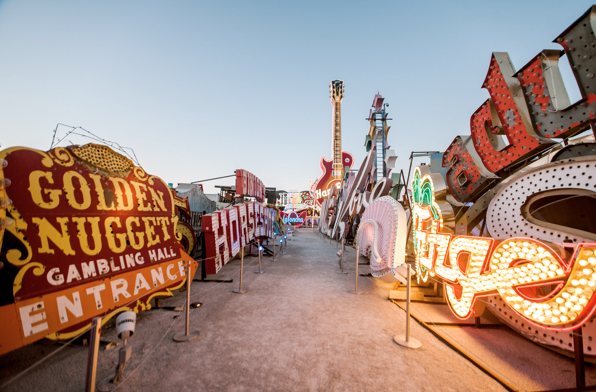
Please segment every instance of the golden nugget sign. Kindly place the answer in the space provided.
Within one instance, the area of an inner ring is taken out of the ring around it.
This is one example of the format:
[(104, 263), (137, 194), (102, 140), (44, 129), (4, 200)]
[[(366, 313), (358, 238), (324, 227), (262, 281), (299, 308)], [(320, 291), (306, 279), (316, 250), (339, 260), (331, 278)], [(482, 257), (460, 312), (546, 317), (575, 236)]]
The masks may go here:
[(427, 281), (429, 276), (443, 278), (448, 305), (457, 317), (464, 319), (474, 316), (474, 308), (481, 297), (500, 295), (513, 311), (532, 324), (548, 330), (571, 330), (580, 327), (592, 317), (596, 308), (594, 293), (596, 282), (596, 243), (581, 243), (576, 245), (572, 255), (558, 245), (524, 237), (512, 238), (502, 241), (484, 237), (457, 236), (444, 232), (441, 211), (435, 200), (432, 180), (428, 174), (422, 177), (420, 169), (416, 168), (412, 185), (414, 242), (416, 253), (416, 267), (419, 280)]
[(93, 316), (105, 315), (104, 322), (119, 312), (131, 309), (138, 311), (150, 308), (149, 299), (158, 296), (172, 296), (170, 290), (180, 287), (186, 278), (185, 264), (189, 257), (183, 252), (175, 234), (177, 218), (174, 213), (174, 199), (167, 185), (157, 177), (148, 175), (129, 160), (104, 146), (88, 144), (81, 147), (57, 148), (47, 152), (18, 147), (1, 151), (0, 155), (8, 164), (0, 173), (0, 179), (10, 179), (1, 183), (10, 185), (0, 189), (0, 200), (10, 199), (0, 211), (4, 224), (0, 229), (1, 260), (4, 266), (0, 271), (0, 354), (43, 338), (62, 339), (74, 336), (84, 330)]

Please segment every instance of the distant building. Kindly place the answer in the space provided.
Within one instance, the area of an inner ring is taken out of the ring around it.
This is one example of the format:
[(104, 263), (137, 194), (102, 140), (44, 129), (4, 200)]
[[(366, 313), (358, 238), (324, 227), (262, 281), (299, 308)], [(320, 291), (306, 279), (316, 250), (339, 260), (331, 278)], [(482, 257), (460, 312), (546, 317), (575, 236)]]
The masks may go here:
[(180, 183), (176, 189), (177, 195), (180, 197), (188, 197), (191, 213), (191, 217), (190, 221), (181, 217), (182, 220), (191, 225), (197, 234), (201, 231), (201, 216), (215, 211), (217, 207), (216, 202), (203, 193), (203, 187), (199, 184), (190, 184)]

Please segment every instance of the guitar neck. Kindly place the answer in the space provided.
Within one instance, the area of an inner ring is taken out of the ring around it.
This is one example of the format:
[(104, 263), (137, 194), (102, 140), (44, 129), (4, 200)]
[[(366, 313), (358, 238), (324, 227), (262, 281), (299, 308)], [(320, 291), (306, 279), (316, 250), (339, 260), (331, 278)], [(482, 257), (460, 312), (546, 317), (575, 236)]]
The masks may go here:
[(342, 162), (341, 134), (341, 99), (333, 103), (334, 107), (333, 112), (333, 164), (332, 177), (340, 179), (342, 176), (343, 171)]

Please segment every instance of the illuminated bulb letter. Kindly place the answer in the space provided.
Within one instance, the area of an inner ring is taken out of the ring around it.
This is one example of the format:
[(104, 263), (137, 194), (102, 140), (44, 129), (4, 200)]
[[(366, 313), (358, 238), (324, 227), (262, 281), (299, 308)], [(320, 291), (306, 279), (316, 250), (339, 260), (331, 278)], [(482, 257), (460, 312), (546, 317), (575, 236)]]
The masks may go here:
[[(550, 330), (567, 330), (576, 328), (586, 322), (594, 314), (593, 288), (596, 284), (593, 269), (584, 267), (589, 265), (593, 268), (596, 264), (596, 243), (582, 243), (576, 249), (568, 264), (552, 248), (538, 240), (523, 238), (512, 238), (501, 243), (495, 250), (490, 265), (497, 280), (499, 294), (508, 305), (531, 323)], [(543, 271), (551, 271), (549, 275)], [(535, 308), (536, 303), (541, 308)]]
[[(451, 269), (456, 271), (458, 286), (450, 284), (445, 284), (445, 291), (448, 301), (449, 306), (457, 317), (464, 318), (471, 317), (474, 313), (474, 306), (477, 294), (482, 293), (480, 281), (479, 277), (483, 267), (486, 263), (494, 240), (480, 237), (469, 237), (459, 236), (454, 238), (449, 246), (449, 260)], [(481, 278), (485, 280), (491, 279), (486, 275)]]

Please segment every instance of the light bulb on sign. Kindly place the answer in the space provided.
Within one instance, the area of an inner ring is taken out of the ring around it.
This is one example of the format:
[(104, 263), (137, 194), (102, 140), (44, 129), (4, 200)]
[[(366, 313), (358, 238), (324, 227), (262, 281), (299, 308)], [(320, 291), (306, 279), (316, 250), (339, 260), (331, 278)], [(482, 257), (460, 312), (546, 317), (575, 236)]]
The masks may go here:
[(0, 227), (8, 227), (13, 225), (14, 221), (13, 219), (7, 218), (3, 218), (5, 219), (0, 219)]

